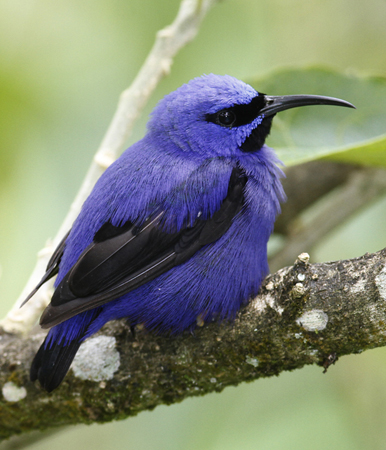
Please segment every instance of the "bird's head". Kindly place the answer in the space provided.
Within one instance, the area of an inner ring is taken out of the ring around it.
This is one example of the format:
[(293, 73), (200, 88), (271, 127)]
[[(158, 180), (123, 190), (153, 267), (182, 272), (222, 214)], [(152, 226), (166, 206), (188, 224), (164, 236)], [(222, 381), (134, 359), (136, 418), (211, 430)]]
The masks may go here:
[(200, 154), (206, 156), (235, 156), (260, 150), (269, 134), (273, 118), (276, 113), (287, 109), (302, 106), (320, 104), (355, 107), (348, 102), (338, 99), (313, 95), (301, 95), (271, 96), (258, 92), (249, 85), (228, 75), (222, 76), (210, 74), (192, 80), (166, 96), (160, 101), (154, 110), (148, 125), (149, 132), (157, 135), (158, 142), (174, 143), (176, 148), (188, 153)]

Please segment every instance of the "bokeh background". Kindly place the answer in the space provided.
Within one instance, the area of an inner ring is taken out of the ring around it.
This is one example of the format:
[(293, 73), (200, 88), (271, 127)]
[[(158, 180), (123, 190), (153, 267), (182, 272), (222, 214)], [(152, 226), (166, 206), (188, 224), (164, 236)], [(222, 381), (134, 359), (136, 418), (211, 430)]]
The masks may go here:
[[(129, 85), (152, 45), (156, 31), (173, 21), (180, 0), (0, 0), (0, 314), (4, 316), (19, 294), (35, 263), (36, 254), (48, 238), (54, 236), (79, 186), (94, 152), (101, 140), (114, 111), (120, 92)], [(180, 404), (160, 407), (127, 420), (108, 424), (67, 428), (27, 448), (33, 449), (139, 449), (144, 450), (311, 449), (386, 449), (386, 349), (376, 349), (357, 356), (344, 357), (324, 375), (319, 367), (309, 367), (273, 378), (225, 389), (222, 393), (189, 399)], [(147, 116), (158, 99), (188, 80), (204, 73), (229, 74), (245, 80), (264, 75), (277, 68), (288, 66), (326, 65), (347, 73), (386, 75), (386, 0), (269, 0), (222, 0), (208, 15), (197, 38), (176, 57), (170, 76), (161, 82), (128, 144), (143, 136)], [(356, 256), (385, 247), (386, 198), (380, 199), (325, 239), (312, 254), (313, 261), (331, 260)]]

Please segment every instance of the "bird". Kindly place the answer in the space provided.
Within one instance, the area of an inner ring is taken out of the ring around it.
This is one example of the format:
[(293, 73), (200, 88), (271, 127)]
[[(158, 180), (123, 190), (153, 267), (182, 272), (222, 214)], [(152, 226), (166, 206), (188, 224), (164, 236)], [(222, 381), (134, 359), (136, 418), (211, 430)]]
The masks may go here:
[(355, 108), (351, 103), (337, 98), (314, 95), (270, 96), (231, 76), (210, 74), (194, 78), (160, 100), (150, 115), (144, 137), (129, 147), (99, 178), (70, 229), (51, 257), (45, 275), (24, 302), (28, 301), (47, 280), (56, 275), (54, 294), (40, 319), (40, 327), (50, 330), (33, 360), (30, 371), (30, 381), (38, 381), (46, 391), (51, 392), (61, 384), (81, 344), (109, 321), (125, 318), (133, 329), (140, 324), (154, 333), (175, 335), (212, 321), (232, 321), (241, 307), (257, 294), (263, 280), (268, 273), (267, 246), (281, 202), (285, 200), (281, 179), (284, 175), (278, 157), (265, 143), (275, 115), (283, 110), (310, 105), (331, 105)]

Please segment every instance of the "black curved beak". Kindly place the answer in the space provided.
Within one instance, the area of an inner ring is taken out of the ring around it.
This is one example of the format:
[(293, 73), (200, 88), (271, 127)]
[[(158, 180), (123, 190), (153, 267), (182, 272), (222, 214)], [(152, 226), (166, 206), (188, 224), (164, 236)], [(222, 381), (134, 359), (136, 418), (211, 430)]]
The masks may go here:
[(275, 96), (264, 95), (265, 105), (259, 112), (260, 115), (270, 116), (287, 109), (304, 106), (313, 105), (330, 105), (347, 107), (356, 109), (354, 105), (346, 101), (337, 98), (315, 95), (297, 95)]

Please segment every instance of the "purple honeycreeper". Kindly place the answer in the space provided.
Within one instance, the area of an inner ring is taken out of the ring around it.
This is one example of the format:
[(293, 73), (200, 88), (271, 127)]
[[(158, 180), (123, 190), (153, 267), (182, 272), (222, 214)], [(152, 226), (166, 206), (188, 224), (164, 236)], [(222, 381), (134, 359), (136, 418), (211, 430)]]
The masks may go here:
[(180, 333), (212, 320), (231, 321), (242, 306), (257, 294), (262, 281), (268, 272), (267, 243), (284, 196), (280, 179), (283, 175), (275, 152), (264, 144), (275, 114), (286, 109), (309, 105), (332, 105), (354, 107), (350, 103), (336, 98), (308, 95), (269, 96), (230, 76), (220, 76), (211, 74), (194, 79), (163, 98), (152, 112), (145, 137), (129, 148), (101, 176), (83, 206), (71, 229), (56, 249), (48, 265), (46, 274), (27, 300), (50, 278), (57, 274), (54, 293), (40, 320), (41, 327), (51, 329), (32, 362), (30, 380), (39, 380), (43, 388), (50, 392), (62, 382), (82, 342), (95, 333), (109, 320), (126, 318), (132, 327), (141, 324), (157, 333)]

